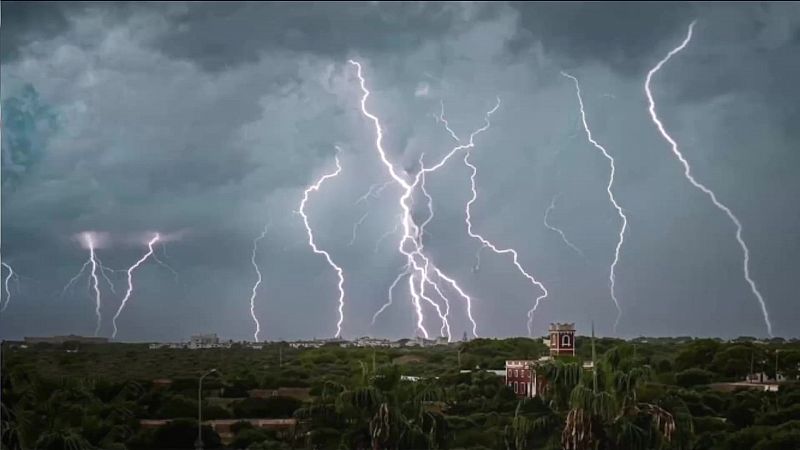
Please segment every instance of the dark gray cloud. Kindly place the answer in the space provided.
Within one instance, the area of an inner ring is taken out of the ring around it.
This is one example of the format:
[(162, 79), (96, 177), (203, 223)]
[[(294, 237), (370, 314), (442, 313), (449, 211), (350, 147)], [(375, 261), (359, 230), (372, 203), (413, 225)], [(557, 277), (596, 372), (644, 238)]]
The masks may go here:
[[(335, 276), (323, 259), (309, 250), (297, 210), (303, 187), (333, 167), (334, 145), (341, 148), (342, 173), (309, 200), (309, 218), (321, 245), (347, 272), (344, 335), (406, 336), (414, 332), (413, 311), (404, 288), (397, 288), (394, 305), (372, 326), (370, 321), (403, 263), (396, 251), (398, 234), (378, 242), (396, 224), (398, 188), (392, 186), (367, 204), (355, 202), (373, 184), (388, 180), (374, 149), (374, 128), (358, 111), (359, 90), (348, 57), (361, 59), (372, 93), (368, 105), (382, 118), (388, 156), (408, 171), (442, 156), (455, 143), (434, 119), (443, 101), (452, 127), (462, 138), (478, 126), (499, 95), (502, 102), (489, 131), (479, 136), (472, 160), (478, 167), (478, 199), (472, 210), (475, 229), (501, 246), (517, 247), (522, 261), (551, 291), (534, 320), (537, 331), (553, 320), (574, 320), (584, 329), (594, 319), (601, 333), (609, 333), (616, 313), (607, 290), (608, 269), (619, 223), (604, 191), (609, 166), (582, 135), (573, 85), (558, 73), (565, 68), (581, 80), (588, 117), (596, 137), (617, 159), (616, 193), (631, 222), (617, 275), (623, 334), (763, 335), (765, 329), (755, 301), (744, 281), (732, 224), (682, 177), (681, 168), (648, 118), (643, 89), (645, 72), (684, 37), (689, 21), (698, 19), (694, 41), (662, 70), (653, 84), (661, 115), (700, 178), (740, 217), (752, 254), (752, 272), (767, 300), (777, 334), (798, 335), (794, 285), (800, 254), (796, 231), (800, 225), (797, 116), (800, 13), (796, 4), (660, 4), (250, 3), (101, 3), (40, 6), (2, 3), (3, 255), (25, 277), (0, 322), (3, 336), (93, 331), (94, 307), (83, 282), (59, 299), (59, 291), (88, 256), (72, 237), (85, 229), (109, 232), (113, 241), (97, 252), (110, 267), (125, 267), (141, 255), (144, 235), (153, 230), (177, 234), (163, 258), (179, 271), (179, 280), (155, 264), (141, 270), (136, 294), (120, 320), (120, 339), (181, 339), (194, 332), (213, 331), (239, 340), (252, 336), (248, 298), (255, 275), (249, 260), (252, 240), (269, 220), (273, 224), (258, 253), (265, 279), (256, 307), (266, 339), (331, 336), (336, 321)], [(473, 271), (478, 244), (465, 233), (464, 206), (469, 198), (468, 172), (459, 157), (427, 180), (437, 211), (424, 244), (432, 259), (474, 296), (473, 308), (481, 335), (524, 335), (526, 314), (537, 293), (504, 257), (481, 251), (481, 270)], [(554, 194), (560, 198), (551, 218), (586, 255), (584, 260), (541, 223)], [(457, 337), (468, 328), (463, 301), (451, 297), (452, 330)], [(107, 334), (120, 296), (105, 292), (103, 334)], [(369, 213), (351, 246), (352, 226), (365, 212)], [(426, 310), (428, 330), (438, 330), (433, 310)]]
[(541, 43), (546, 50), (568, 67), (599, 61), (625, 74), (637, 76), (651, 64), (655, 49), (661, 49), (667, 39), (679, 36), (683, 28), (696, 17), (696, 10), (687, 2), (590, 2), (548, 3), (521, 2), (513, 4), (520, 12), (519, 35), (511, 44), (512, 50), (535, 43)]
[(232, 5), (227, 2), (209, 2), (201, 8), (185, 5), (168, 5), (164, 7), (171, 20), (172, 28), (154, 40), (153, 46), (171, 56), (190, 60), (209, 70), (221, 70), (244, 63), (257, 61), (266, 52), (276, 49), (311, 53), (340, 58), (356, 49), (363, 52), (405, 52), (423, 45), (427, 40), (443, 36), (460, 25), (467, 23), (464, 7), (446, 3), (411, 2), (365, 3), (343, 5), (336, 3), (320, 2), (310, 3), (306, 2), (242, 3)]
[(0, 60), (7, 63), (18, 58), (21, 47), (31, 41), (51, 38), (60, 34), (68, 29), (69, 23), (62, 7), (64, 2), (28, 2), (8, 1), (3, 3), (2, 8), (3, 24), (2, 31), (4, 39), (0, 43)]

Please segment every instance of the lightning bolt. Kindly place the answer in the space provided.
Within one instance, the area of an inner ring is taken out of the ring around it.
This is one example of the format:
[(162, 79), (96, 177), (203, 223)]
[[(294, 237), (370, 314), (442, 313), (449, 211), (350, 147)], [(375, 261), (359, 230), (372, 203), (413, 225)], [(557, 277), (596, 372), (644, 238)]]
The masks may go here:
[(105, 267), (102, 263), (99, 258), (96, 258), (98, 265), (101, 268), (100, 273), (103, 277), (107, 283), (112, 293), (116, 295), (116, 292), (114, 282), (110, 278), (106, 272), (110, 272), (113, 274), (116, 270), (109, 268)]
[(558, 195), (555, 195), (552, 199), (550, 204), (546, 210), (544, 216), (543, 222), (545, 227), (559, 234), (563, 242), (582, 257), (586, 260), (586, 257), (584, 253), (566, 237), (564, 231), (552, 225), (548, 221), (549, 213), (555, 208), (556, 202)]
[(609, 162), (610, 170), (608, 182), (606, 188), (610, 202), (616, 210), (621, 220), (621, 224), (615, 249), (613, 261), (610, 267), (609, 276), (610, 294), (617, 310), (617, 316), (614, 325), (613, 330), (615, 334), (621, 317), (622, 311), (615, 292), (616, 280), (616, 267), (619, 261), (621, 248), (624, 243), (624, 237), (627, 226), (627, 218), (619, 204), (617, 202), (612, 190), (615, 177), (616, 168), (614, 159), (603, 146), (598, 143), (593, 137), (587, 121), (579, 82), (577, 78), (565, 72), (560, 72), (563, 76), (569, 78), (574, 82), (576, 90), (576, 94), (579, 104), (582, 124), (588, 140), (596, 149), (600, 151)]
[[(437, 314), (442, 322), (442, 326), (440, 330), (440, 335), (448, 337), (448, 342), (451, 338), (451, 331), (448, 318), (450, 307), (449, 300), (442, 292), (438, 285), (430, 282), (427, 276), (420, 278), (420, 297), (430, 304), (436, 310)], [(419, 245), (418, 250), (421, 256), (424, 248), (425, 227), (431, 222), (434, 216), (433, 201), (432, 197), (427, 191), (425, 187), (425, 175), (423, 157), (424, 159), (424, 153), (420, 155), (418, 162), (419, 162), (421, 169), (419, 183), (420, 190), (426, 198), (427, 202), (428, 216), (419, 226), (418, 231), (418, 237), (417, 241)], [(446, 312), (442, 313), (440, 306), (425, 294), (424, 285), (431, 286), (440, 298), (444, 301)], [(429, 259), (425, 258), (424, 261), (425, 266), (424, 268), (426, 275), (430, 266)]]
[(84, 272), (91, 262), (90, 260), (87, 260), (82, 266), (78, 273), (69, 280), (62, 290), (61, 295), (61, 297), (66, 294), (67, 290), (77, 281)]
[(357, 235), (357, 230), (360, 225), (363, 224), (369, 213), (367, 212), (366, 211), (356, 223), (354, 223), (352, 230), (352, 237), (348, 244), (346, 245), (351, 246), (355, 243), (355, 242)]
[(10, 303), (12, 295), (10, 288), (10, 281), (13, 279), (18, 279), (18, 277), (11, 266), (4, 261), (0, 261), (0, 263), (8, 272), (3, 282), (6, 295), (5, 302), (0, 301), (0, 312), (4, 312)]
[(313, 232), (308, 221), (308, 218), (305, 212), (305, 208), (311, 192), (317, 192), (325, 181), (339, 175), (341, 171), (341, 166), (338, 157), (339, 148), (337, 146), (337, 155), (335, 156), (336, 170), (321, 177), (313, 184), (308, 187), (304, 192), (299, 208), (298, 212), (302, 217), (308, 238), (308, 244), (315, 253), (323, 256), (331, 267), (337, 272), (339, 296), (338, 301), (338, 308), (339, 318), (336, 326), (337, 330), (335, 337), (339, 338), (341, 334), (341, 330), (344, 316), (343, 315), (345, 291), (344, 290), (344, 279), (343, 270), (340, 266), (336, 265), (328, 252), (320, 249), (316, 245)]
[(437, 280), (443, 280), (464, 299), (473, 334), (477, 337), (477, 325), (472, 314), (471, 304), (472, 300), (455, 281), (430, 262), (422, 251), (423, 246), (420, 240), (420, 227), (414, 222), (411, 209), (414, 191), (426, 173), (436, 171), (458, 152), (474, 146), (473, 138), (489, 126), (488, 117), (499, 108), (499, 104), (486, 115), (486, 125), (471, 135), (469, 144), (457, 145), (437, 163), (430, 167), (421, 167), (411, 183), (397, 172), (383, 147), (383, 130), (379, 118), (370, 112), (365, 104), (371, 92), (367, 89), (365, 79), (362, 74), (362, 67), (360, 63), (349, 59), (350, 64), (356, 67), (356, 72), (362, 93), (360, 104), (362, 114), (372, 122), (376, 131), (375, 146), (381, 160), (389, 175), (404, 190), (398, 202), (402, 213), (401, 221), (403, 233), (397, 250), (407, 258), (407, 266), (410, 271), (408, 284), (412, 302), (417, 314), (417, 327), (427, 339), (429, 335), (423, 324), (424, 319), (421, 304), (421, 299), (435, 306), (441, 318), (443, 315), (436, 304), (425, 293), (425, 286), (435, 286), (438, 295), (441, 291), (430, 273), (435, 273)]
[(132, 294), (134, 288), (133, 283), (133, 272), (145, 262), (150, 257), (154, 254), (154, 246), (160, 239), (160, 235), (156, 232), (147, 245), (149, 250), (138, 260), (126, 270), (127, 274), (128, 286), (125, 295), (122, 299), (117, 311), (112, 320), (113, 328), (112, 338), (116, 337), (118, 330), (116, 322), (126, 305)]
[(393, 301), (393, 292), (395, 288), (402, 279), (404, 277), (411, 273), (411, 267), (407, 264), (403, 269), (398, 275), (390, 286), (388, 293), (388, 300), (373, 316), (372, 321), (372, 325), (374, 326), (378, 316), (387, 308), (392, 305)]
[(78, 274), (71, 279), (62, 291), (62, 295), (67, 289), (72, 284), (83, 274), (87, 267), (92, 267), (89, 276), (90, 286), (94, 293), (96, 323), (95, 336), (97, 336), (100, 330), (102, 321), (101, 312), (101, 292), (99, 286), (99, 278), (97, 274), (99, 268), (102, 275), (103, 267), (96, 255), (95, 248), (94, 234), (90, 232), (83, 232), (80, 237), (83, 244), (89, 251), (89, 258), (83, 265)]
[(772, 326), (765, 302), (756, 284), (749, 274), (749, 249), (742, 237), (743, 228), (739, 220), (729, 208), (718, 200), (716, 194), (706, 186), (695, 179), (692, 174), (689, 162), (680, 151), (676, 142), (666, 131), (656, 112), (654, 99), (650, 87), (653, 76), (675, 55), (684, 49), (691, 40), (696, 20), (689, 25), (687, 34), (681, 44), (673, 49), (648, 72), (645, 83), (644, 88), (649, 104), (649, 112), (652, 120), (662, 136), (669, 144), (674, 155), (683, 166), (685, 178), (696, 188), (706, 194), (716, 208), (725, 213), (735, 226), (736, 230), (735, 237), (743, 253), (743, 269), (744, 277), (759, 304), (767, 330), (768, 335), (772, 337)]
[[(454, 141), (460, 142), (460, 139), (454, 131), (450, 126), (448, 121), (445, 116), (444, 102), (440, 99), (440, 112), (438, 116), (434, 115), (434, 117), (438, 123), (442, 123), (446, 131), (447, 131)], [(475, 264), (472, 269), (472, 272), (475, 273), (480, 270), (481, 258), (481, 252), (485, 246), (481, 245), (476, 252), (475, 257)]]
[(254, 341), (259, 342), (258, 334), (260, 333), (260, 324), (255, 314), (255, 301), (257, 294), (257, 290), (262, 281), (262, 275), (256, 260), (256, 255), (258, 246), (258, 242), (264, 238), (268, 232), (269, 224), (266, 224), (260, 235), (253, 240), (253, 245), (251, 255), (251, 262), (257, 274), (257, 279), (252, 288), (252, 291), (250, 299), (250, 313), (256, 327), (254, 334)]
[[(510, 254), (512, 257), (512, 261), (517, 269), (537, 290), (543, 293), (536, 298), (534, 306), (528, 313), (529, 320), (528, 325), (529, 334), (532, 333), (532, 325), (533, 313), (538, 307), (540, 301), (548, 296), (548, 292), (542, 283), (524, 269), (519, 262), (517, 251), (511, 248), (501, 249), (483, 236), (473, 231), (473, 225), (471, 220), (472, 206), (477, 199), (476, 179), (477, 173), (477, 167), (469, 161), (471, 150), (474, 146), (474, 137), (481, 132), (486, 130), (490, 127), (489, 117), (500, 107), (500, 100), (498, 97), (496, 105), (487, 115), (485, 125), (471, 134), (469, 140), (469, 144), (465, 149), (463, 161), (466, 166), (471, 170), (470, 178), (471, 198), (466, 204), (465, 213), (465, 222), (467, 226), (467, 232), (469, 236), (479, 241), (481, 245), (476, 254), (476, 264), (473, 270), (478, 271), (480, 263), (480, 251), (485, 247), (490, 249), (497, 254)], [(437, 120), (444, 124), (445, 128), (454, 140), (460, 142), (460, 139), (454, 131), (450, 128), (448, 123), (444, 116), (444, 107), (442, 101), (441, 112)]]

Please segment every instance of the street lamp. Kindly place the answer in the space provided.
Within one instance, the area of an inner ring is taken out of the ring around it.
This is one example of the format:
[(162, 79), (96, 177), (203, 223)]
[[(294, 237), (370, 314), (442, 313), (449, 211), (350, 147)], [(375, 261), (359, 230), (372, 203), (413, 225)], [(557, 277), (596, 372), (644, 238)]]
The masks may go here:
[(203, 379), (207, 376), (217, 372), (216, 368), (210, 370), (201, 376), (199, 380), (198, 389), (198, 432), (197, 439), (195, 443), (195, 450), (203, 450), (204, 446), (202, 439), (202, 385)]

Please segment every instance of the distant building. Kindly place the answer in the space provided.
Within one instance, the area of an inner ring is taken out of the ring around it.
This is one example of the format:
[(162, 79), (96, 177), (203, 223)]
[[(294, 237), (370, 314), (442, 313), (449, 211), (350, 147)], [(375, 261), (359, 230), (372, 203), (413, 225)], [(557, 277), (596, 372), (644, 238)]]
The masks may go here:
[(58, 345), (63, 344), (66, 342), (76, 342), (84, 344), (104, 344), (108, 343), (108, 338), (100, 337), (87, 337), (75, 335), (68, 335), (64, 336), (40, 337), (25, 337), (24, 342), (29, 345), (40, 344), (53, 344)]
[(574, 323), (551, 323), (549, 328), (550, 342), (550, 356), (556, 357), (566, 355), (571, 356), (575, 356), (575, 328)]
[(231, 348), (233, 344), (232, 340), (221, 342), (219, 338), (216, 334), (202, 334), (191, 336), (190, 342), (168, 343), (153, 343), (149, 344), (149, 349), (153, 350), (164, 349), (200, 349)]
[(506, 362), (506, 385), (513, 389), (514, 393), (519, 397), (526, 397), (531, 398), (537, 396), (544, 386), (545, 381), (543, 377), (537, 375), (536, 367), (538, 362), (534, 360), (512, 360)]
[(190, 344), (192, 344), (196, 346), (211, 345), (219, 344), (219, 337), (215, 334), (202, 334), (196, 335), (191, 336)]
[(318, 348), (322, 347), (325, 343), (325, 341), (317, 340), (312, 340), (310, 341), (299, 341), (289, 342), (289, 346), (296, 349), (303, 348)]
[[(546, 380), (537, 368), (540, 364), (561, 356), (575, 356), (575, 328), (574, 323), (551, 323), (549, 330), (549, 339), (543, 342), (549, 346), (549, 356), (543, 357), (537, 360), (508, 360), (505, 364), (506, 385), (513, 390), (516, 395), (522, 398), (526, 397), (531, 398), (540, 394), (546, 386)], [(584, 364), (584, 368), (591, 369), (591, 365)]]
[(391, 341), (387, 339), (375, 338), (366, 337), (362, 337), (357, 339), (354, 343), (356, 347), (391, 347), (393, 346)]

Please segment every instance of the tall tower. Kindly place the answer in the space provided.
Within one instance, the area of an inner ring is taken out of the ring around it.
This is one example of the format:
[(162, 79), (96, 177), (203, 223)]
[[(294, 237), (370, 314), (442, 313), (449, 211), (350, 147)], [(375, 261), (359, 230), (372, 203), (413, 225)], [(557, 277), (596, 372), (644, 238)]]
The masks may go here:
[(575, 356), (575, 327), (574, 323), (551, 323), (549, 329), (550, 343), (549, 345), (551, 357), (556, 357), (564, 355)]

